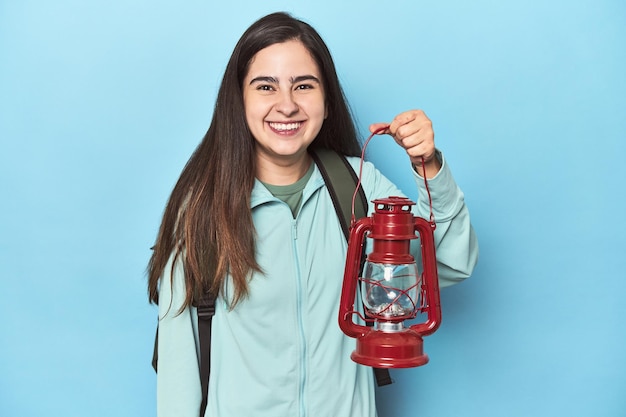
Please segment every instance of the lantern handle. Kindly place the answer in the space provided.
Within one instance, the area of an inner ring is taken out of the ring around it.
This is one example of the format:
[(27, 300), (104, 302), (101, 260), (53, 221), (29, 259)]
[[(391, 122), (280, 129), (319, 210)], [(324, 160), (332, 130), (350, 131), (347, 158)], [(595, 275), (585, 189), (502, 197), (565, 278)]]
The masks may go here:
[(353, 226), (357, 220), (355, 216), (355, 203), (359, 188), (361, 186), (362, 178), (363, 163), (365, 159), (365, 155), (366, 149), (369, 143), (374, 136), (380, 133), (389, 128), (389, 125), (385, 125), (373, 131), (370, 135), (365, 141), (361, 151), (360, 165), (359, 166), (358, 181), (354, 192), (352, 198), (352, 207), (351, 226)]
[[(366, 140), (362, 148), (360, 162), (357, 185), (356, 186), (352, 198), (352, 206), (350, 226), (353, 226), (357, 220), (355, 214), (355, 203), (358, 192), (361, 185), (363, 165), (366, 149), (372, 138), (378, 134), (388, 129), (390, 125), (385, 125), (373, 131)], [(436, 227), (436, 223), (435, 220), (431, 194), (425, 170), (425, 159), (423, 155), (421, 157), (422, 166), (424, 167), (424, 176), (423, 176), (425, 188), (426, 189), (429, 203), (429, 220), (433, 231)]]

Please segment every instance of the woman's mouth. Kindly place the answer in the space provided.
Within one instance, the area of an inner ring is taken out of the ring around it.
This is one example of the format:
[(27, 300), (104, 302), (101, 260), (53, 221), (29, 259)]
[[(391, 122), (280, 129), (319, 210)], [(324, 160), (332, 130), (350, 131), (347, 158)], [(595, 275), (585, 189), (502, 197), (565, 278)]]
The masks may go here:
[(278, 123), (280, 122), (269, 122), (268, 124), (271, 129), (277, 133), (286, 134), (292, 133), (298, 130), (302, 126), (302, 122)]

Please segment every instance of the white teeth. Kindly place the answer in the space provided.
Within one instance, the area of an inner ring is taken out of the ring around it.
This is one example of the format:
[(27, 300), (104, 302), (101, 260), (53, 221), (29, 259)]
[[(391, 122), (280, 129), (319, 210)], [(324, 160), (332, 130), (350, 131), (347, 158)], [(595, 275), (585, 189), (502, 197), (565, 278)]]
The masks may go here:
[(283, 131), (294, 130), (300, 127), (301, 123), (269, 123), (270, 126), (274, 129), (279, 131)]

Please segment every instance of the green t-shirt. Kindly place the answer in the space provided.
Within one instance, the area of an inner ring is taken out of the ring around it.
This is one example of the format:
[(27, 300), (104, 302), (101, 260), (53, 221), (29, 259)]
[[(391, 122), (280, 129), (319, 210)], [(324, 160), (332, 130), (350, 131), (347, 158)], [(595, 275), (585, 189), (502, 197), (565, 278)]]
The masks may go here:
[(314, 170), (314, 166), (313, 162), (305, 175), (299, 180), (292, 184), (282, 186), (280, 185), (273, 185), (262, 182), (267, 189), (271, 192), (273, 196), (285, 202), (290, 208), (294, 218), (297, 216), (302, 200), (303, 190), (305, 187)]

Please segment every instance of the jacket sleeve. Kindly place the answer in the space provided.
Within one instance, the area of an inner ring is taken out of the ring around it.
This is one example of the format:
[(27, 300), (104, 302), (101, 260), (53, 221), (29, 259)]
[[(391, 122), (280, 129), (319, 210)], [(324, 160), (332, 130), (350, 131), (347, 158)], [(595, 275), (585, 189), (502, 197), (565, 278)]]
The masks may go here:
[[(464, 201), (464, 195), (456, 183), (442, 153), (436, 152), (443, 165), (437, 175), (427, 181), (431, 196), (436, 227), (434, 234), (440, 287), (446, 287), (462, 281), (470, 276), (477, 262), (479, 253), (476, 235), (470, 221), (469, 211)], [(382, 198), (394, 195), (405, 195), (370, 163), (366, 163), (363, 170), (363, 177), (364, 189), (370, 202), (376, 198)], [(418, 200), (414, 210), (415, 215), (426, 219), (430, 219), (430, 206), (424, 179), (413, 170), (414, 179), (418, 190)], [(412, 246), (415, 257), (421, 257), (418, 244)], [(358, 159), (351, 161), (358, 174)], [(370, 206), (370, 214), (374, 207)]]
[(197, 331), (197, 320), (194, 307), (180, 310), (184, 302), (185, 294), (184, 274), (182, 262), (178, 261), (172, 270), (172, 258), (166, 266), (160, 283), (159, 300), (159, 317), (157, 383), (157, 417), (198, 417), (201, 400), (201, 388), (200, 384), (198, 356), (196, 345)]

